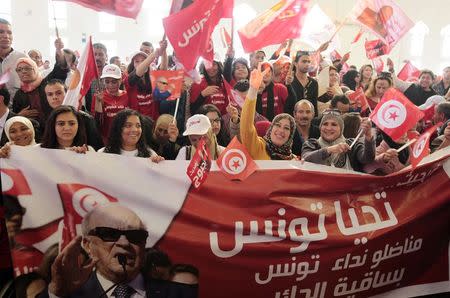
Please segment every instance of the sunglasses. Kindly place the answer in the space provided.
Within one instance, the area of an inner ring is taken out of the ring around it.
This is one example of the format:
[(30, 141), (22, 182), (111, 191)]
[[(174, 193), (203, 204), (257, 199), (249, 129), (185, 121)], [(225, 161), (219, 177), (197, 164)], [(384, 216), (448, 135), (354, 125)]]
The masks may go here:
[(341, 112), (339, 110), (335, 109), (328, 109), (324, 111), (323, 110), (322, 115), (327, 115), (329, 114), (337, 116), (341, 116)]
[(160, 83), (164, 85), (168, 85), (168, 83), (167, 82), (159, 81), (157, 82)]
[(88, 235), (97, 237), (106, 242), (114, 242), (118, 241), (121, 235), (123, 235), (127, 238), (129, 242), (136, 244), (140, 244), (145, 242), (148, 236), (148, 231), (139, 229), (137, 230), (120, 230), (108, 227), (97, 227), (89, 231)]

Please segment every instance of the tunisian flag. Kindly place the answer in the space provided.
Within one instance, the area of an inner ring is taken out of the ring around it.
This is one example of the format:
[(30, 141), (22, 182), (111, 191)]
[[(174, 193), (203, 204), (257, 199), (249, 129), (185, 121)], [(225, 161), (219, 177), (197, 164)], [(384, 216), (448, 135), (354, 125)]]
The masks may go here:
[(120, 16), (128, 18), (136, 19), (136, 18), (140, 11), (144, 0), (114, 0), (116, 1), (108, 0), (99, 1), (93, 0), (57, 0), (60, 1), (64, 1), (76, 3), (80, 5), (97, 11), (101, 11)]
[(81, 99), (85, 96), (89, 89), (92, 81), (96, 78), (98, 78), (98, 73), (93, 50), (92, 43), (92, 38), (90, 37), (84, 51), (79, 60), (79, 62), (70, 82), (69, 87), (63, 102), (64, 105), (70, 105), (78, 109), (81, 105)]
[(363, 26), (372, 32), (385, 42), (392, 49), (402, 37), (414, 26), (413, 22), (393, 0), (359, 0), (353, 9), (350, 17)]
[(361, 106), (361, 110), (363, 111), (369, 108), (369, 105), (363, 89), (362, 87), (359, 87), (356, 91), (348, 95), (349, 100), (352, 102), (359, 103), (359, 106)]
[(238, 140), (236, 136), (235, 136), (224, 151), (221, 154), (217, 160), (217, 164), (222, 172), (228, 179), (233, 180), (238, 180), (242, 181), (246, 179), (255, 172), (258, 167), (246, 149)]
[(288, 39), (299, 38), (303, 25), (304, 17), (308, 10), (308, 4), (309, 0), (282, 0), (266, 11), (251, 21), (238, 31), (245, 52), (249, 53), (262, 48), (266, 46), (281, 43)]
[(377, 57), (382, 56), (388, 54), (391, 50), (391, 48), (381, 40), (377, 39), (378, 40), (374, 40), (370, 41), (366, 40), (365, 45), (366, 54), (367, 58), (372, 60), (373, 59)]
[(424, 113), (409, 100), (399, 91), (393, 88), (389, 88), (385, 93), (381, 100), (377, 105), (373, 112), (371, 113), (370, 118), (380, 129), (391, 137), (394, 141), (399, 139), (401, 137), (409, 130), (416, 125), (419, 120), (423, 118)]
[(429, 143), (430, 145), (430, 139), (431, 137), (438, 127), (438, 125), (434, 125), (434, 126), (425, 131), (417, 140), (412, 146), (412, 153), (410, 158), (410, 162), (412, 166), (412, 168), (416, 168), (417, 166), (423, 158), (430, 154)]
[(212, 50), (211, 34), (221, 18), (231, 18), (234, 2), (234, 0), (203, 0), (201, 1), (196, 1), (184, 9), (163, 19), (163, 25), (168, 38), (173, 47), (177, 57), (186, 69), (194, 69), (197, 61), (200, 56), (206, 57), (211, 57)]
[(406, 61), (406, 63), (398, 74), (397, 77), (402, 80), (405, 81), (411, 81), (412, 79), (416, 79), (418, 78), (420, 74), (420, 70), (416, 67), (409, 61)]

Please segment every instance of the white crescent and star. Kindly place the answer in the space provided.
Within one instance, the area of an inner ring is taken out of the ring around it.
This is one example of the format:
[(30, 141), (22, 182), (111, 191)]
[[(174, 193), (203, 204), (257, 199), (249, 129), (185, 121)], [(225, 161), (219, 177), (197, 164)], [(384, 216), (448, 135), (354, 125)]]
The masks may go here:
[(382, 105), (379, 110), (377, 114), (377, 119), (380, 125), (386, 128), (392, 128), (390, 129), (396, 128), (402, 125), (406, 119), (407, 112), (405, 106), (401, 103), (395, 100), (389, 100)]

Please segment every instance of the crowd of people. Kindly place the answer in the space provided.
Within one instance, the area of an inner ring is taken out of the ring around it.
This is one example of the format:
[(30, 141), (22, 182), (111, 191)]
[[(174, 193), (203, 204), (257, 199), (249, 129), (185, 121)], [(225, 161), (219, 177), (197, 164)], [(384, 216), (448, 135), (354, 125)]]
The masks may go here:
[[(395, 141), (367, 118), (389, 88), (397, 88), (415, 105), (424, 111), (434, 106), (433, 116), (419, 121), (411, 131), (418, 135), (434, 124), (440, 125), (431, 141), (430, 147), (433, 153), (450, 145), (450, 66), (438, 77), (430, 70), (423, 69), (416, 81), (404, 82), (396, 76), (394, 63), (388, 58), (389, 72), (376, 73), (371, 64), (363, 65), (359, 70), (353, 65), (343, 69), (349, 57), (335, 58), (327, 64), (328, 58), (315, 61), (327, 47), (327, 42), (315, 52), (299, 51), (291, 56), (290, 42), (286, 42), (268, 60), (265, 52), (261, 50), (251, 53), (248, 59), (235, 56), (231, 45), (224, 60), (200, 64), (201, 80), (195, 83), (189, 76), (185, 78), (177, 109), (176, 102), (159, 98), (149, 76), (153, 70), (174, 70), (177, 66), (175, 54), (168, 56), (166, 40), (161, 41), (156, 49), (150, 42), (143, 42), (132, 57), (129, 65), (124, 65), (116, 55), (108, 61), (108, 49), (101, 43), (92, 44), (99, 77), (93, 81), (80, 110), (62, 104), (72, 79), (76, 77), (77, 58), (74, 51), (65, 48), (60, 38), (55, 41), (55, 54), (56, 62), (53, 66), (44, 65), (39, 49), (30, 49), (27, 55), (12, 48), (13, 34), (11, 23), (0, 18), (0, 51), (1, 73), (10, 72), (9, 80), (0, 90), (1, 158), (8, 158), (12, 145), (71, 150), (80, 153), (91, 151), (147, 158), (156, 163), (166, 160), (191, 160), (201, 139), (205, 139), (212, 159), (216, 159), (234, 137), (239, 138), (254, 160), (298, 160), (376, 175), (387, 175), (401, 170), (410, 164), (411, 148), (398, 151), (408, 140), (407, 134)], [(198, 283), (198, 270), (191, 265), (172, 265), (163, 253), (152, 250), (144, 251), (146, 232), (139, 218), (129, 209), (117, 205), (97, 210), (85, 221), (82, 238), (75, 239), (59, 256), (53, 248), (52, 266), (23, 277), (17, 282), (26, 284), (25, 289), (37, 280), (42, 280), (41, 289), (47, 287), (50, 295), (77, 297), (92, 290), (91, 280), (95, 279), (105, 289), (123, 279), (122, 265), (117, 255), (111, 256), (111, 241), (127, 247), (132, 246), (137, 253), (128, 258), (130, 270), (126, 281), (138, 281), (133, 293), (153, 292), (140, 277), (147, 274), (153, 278), (182, 282), (184, 274), (192, 285)], [(363, 110), (359, 103), (350, 100), (349, 95), (362, 87), (370, 106)], [(78, 263), (63, 262), (63, 257), (80, 255), (82, 246), (90, 255), (81, 268)], [(321, 70), (329, 73), (329, 87), (319, 95), (319, 82), (315, 77)], [(61, 278), (63, 272), (74, 278), (73, 268), (78, 269), (77, 278), (87, 283), (88, 287), (81, 287)], [(130, 217), (129, 231), (117, 229), (124, 218), (114, 218), (114, 210)], [(186, 293), (186, 298), (193, 293), (188, 290), (165, 285), (157, 289)], [(17, 213), (8, 213), (7, 221), (17, 214), (23, 215), (23, 208), (12, 206)], [(160, 266), (149, 260), (156, 254), (164, 260)], [(98, 268), (98, 276), (89, 275), (94, 265)], [(101, 222), (102, 214), (112, 219), (108, 222)], [(227, 88), (227, 83), (234, 89), (232, 96)]]

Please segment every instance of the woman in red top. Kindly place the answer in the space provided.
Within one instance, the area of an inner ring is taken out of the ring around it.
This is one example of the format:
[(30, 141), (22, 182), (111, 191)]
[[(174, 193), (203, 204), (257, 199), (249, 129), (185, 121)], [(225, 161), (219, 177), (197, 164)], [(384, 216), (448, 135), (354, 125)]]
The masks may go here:
[(192, 85), (190, 97), (191, 105), (191, 114), (196, 114), (199, 107), (205, 104), (214, 104), (220, 111), (222, 115), (226, 114), (226, 108), (229, 104), (229, 100), (226, 91), (223, 81), (223, 68), (220, 62), (215, 61), (212, 63), (212, 67), (207, 69), (203, 63), (200, 68), (203, 77), (200, 83)]
[(115, 115), (122, 110), (130, 106), (130, 103), (127, 92), (119, 89), (122, 81), (122, 76), (120, 68), (114, 64), (108, 64), (103, 69), (101, 79), (103, 79), (106, 88), (103, 92), (95, 95), (94, 98), (91, 112), (99, 122), (102, 137), (105, 144), (108, 136), (112, 121)]
[(392, 81), (389, 77), (385, 76), (378, 76), (376, 79), (372, 80), (367, 91), (365, 93), (371, 110), (375, 109), (376, 105), (379, 103), (385, 92), (388, 89), (393, 85)]

